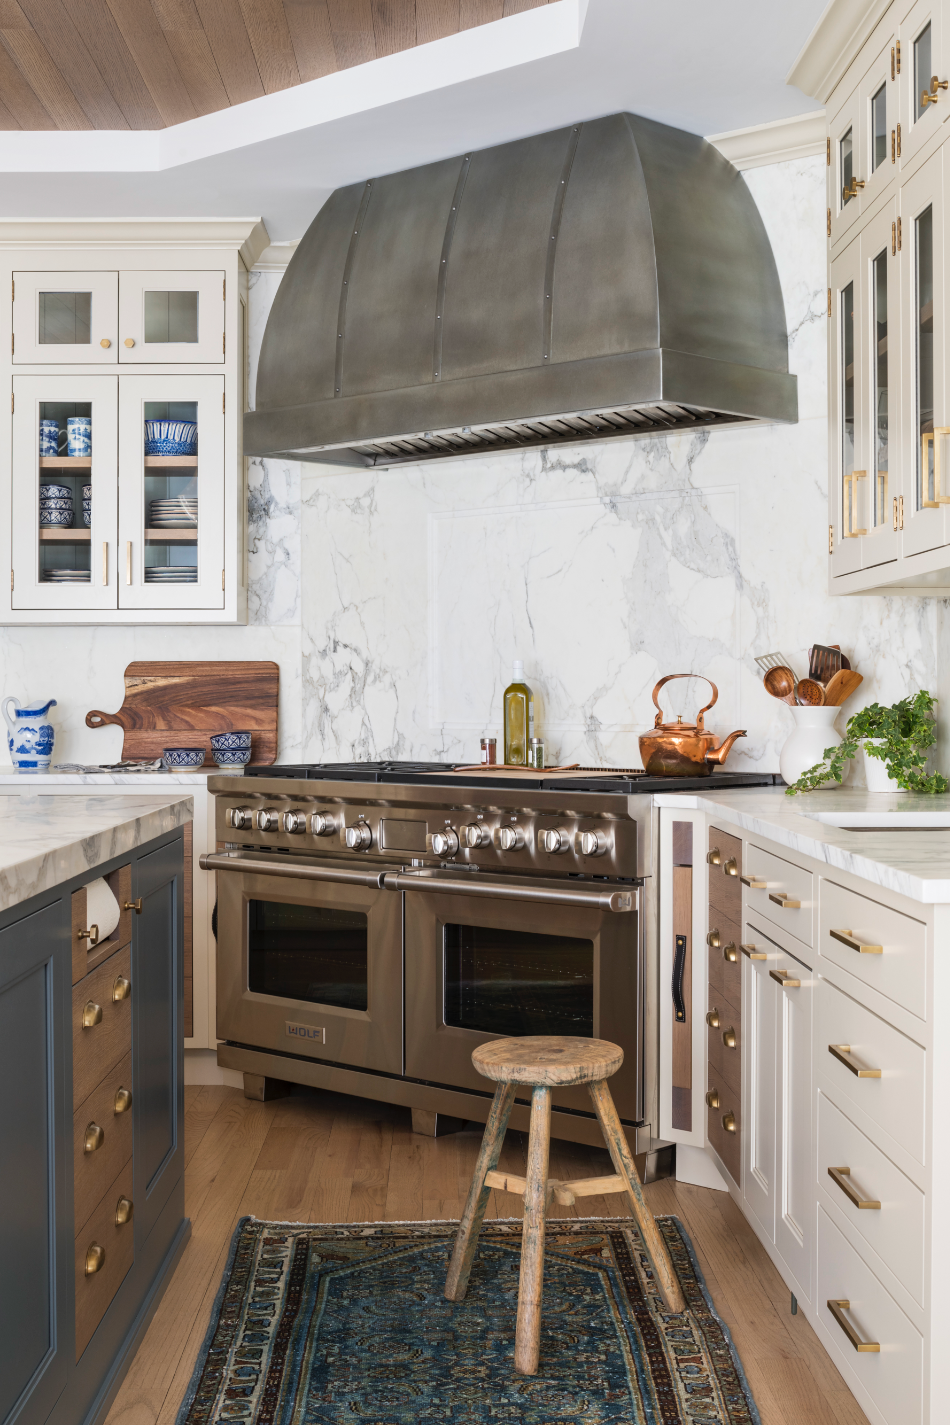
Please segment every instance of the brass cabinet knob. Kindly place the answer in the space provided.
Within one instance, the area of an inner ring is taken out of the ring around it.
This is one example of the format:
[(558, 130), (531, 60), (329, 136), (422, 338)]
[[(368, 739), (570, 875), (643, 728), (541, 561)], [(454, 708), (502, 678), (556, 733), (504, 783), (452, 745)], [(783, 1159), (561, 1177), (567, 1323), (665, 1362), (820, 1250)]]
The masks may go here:
[(108, 338), (104, 338), (100, 340), (100, 345), (103, 349), (107, 349), (111, 347), (111, 340)]
[(93, 1276), (102, 1269), (105, 1263), (105, 1250), (97, 1243), (93, 1242), (87, 1249), (85, 1257), (85, 1276)]
[(83, 1143), (83, 1154), (91, 1154), (100, 1148), (103, 1144), (105, 1135), (103, 1128), (94, 1122), (90, 1122), (85, 1129)]
[(124, 344), (127, 348), (132, 348), (135, 344), (135, 340), (131, 337), (125, 339)]
[(126, 901), (121, 908), (126, 911), (131, 910), (138, 914), (142, 914), (142, 897)]
[(82, 1029), (89, 1029), (101, 1023), (103, 1015), (102, 1007), (90, 999), (83, 1007), (82, 1018)]
[(736, 963), (737, 959), (737, 952), (735, 944), (730, 942), (722, 948), (723, 960), (729, 963)]
[(112, 994), (113, 1002), (119, 1002), (129, 998), (132, 988), (130, 980), (122, 975), (118, 975), (114, 981)]
[(116, 1092), (114, 1102), (114, 1114), (118, 1115), (127, 1111), (132, 1107), (132, 1094), (130, 1090), (124, 1087), (119, 1087)]
[(729, 1110), (722, 1118), (721, 1122), (725, 1131), (734, 1134), (737, 1130), (735, 1116), (733, 1112)]
[(720, 1022), (718, 1009), (714, 1007), (706, 1013), (706, 1022), (709, 1027), (718, 1028)]
[(707, 854), (706, 860), (708, 864), (719, 866), (721, 860), (719, 848), (712, 848)]
[(734, 1050), (737, 1046), (737, 1040), (734, 1028), (731, 1027), (722, 1033), (722, 1038), (723, 1044), (728, 1048)]
[(721, 944), (720, 932), (718, 928), (710, 930), (707, 934), (706, 941), (708, 946), (712, 948), (719, 948)]
[(119, 1227), (131, 1221), (133, 1216), (133, 1204), (132, 1200), (122, 1195), (117, 1201), (115, 1215), (115, 1225)]
[(87, 929), (81, 929), (77, 931), (77, 938), (81, 940), (88, 939), (89, 943), (89, 948), (93, 948), (98, 943), (99, 937), (99, 929), (97, 925), (93, 924)]
[(725, 875), (732, 877), (737, 877), (739, 873), (736, 858), (729, 858), (724, 864), (722, 869)]
[(718, 1109), (720, 1102), (718, 1090), (712, 1087), (706, 1092), (705, 1099), (707, 1106), (713, 1109)]

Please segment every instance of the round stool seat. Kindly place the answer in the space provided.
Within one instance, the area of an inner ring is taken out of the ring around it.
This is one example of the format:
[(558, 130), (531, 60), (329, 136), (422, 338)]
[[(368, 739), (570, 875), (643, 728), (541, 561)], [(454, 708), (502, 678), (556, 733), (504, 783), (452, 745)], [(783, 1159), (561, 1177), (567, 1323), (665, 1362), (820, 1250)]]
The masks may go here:
[(544, 1087), (568, 1086), (604, 1080), (614, 1074), (623, 1063), (623, 1051), (619, 1046), (604, 1040), (566, 1036), (528, 1036), (497, 1039), (481, 1046), (472, 1053), (472, 1063), (480, 1074), (493, 1081)]

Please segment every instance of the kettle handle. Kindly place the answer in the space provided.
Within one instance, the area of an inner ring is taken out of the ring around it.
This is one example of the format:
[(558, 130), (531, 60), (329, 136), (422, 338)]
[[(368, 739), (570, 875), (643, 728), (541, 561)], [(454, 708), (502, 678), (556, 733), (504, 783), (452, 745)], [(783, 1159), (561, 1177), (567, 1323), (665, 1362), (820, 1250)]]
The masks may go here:
[(670, 681), (681, 678), (697, 677), (708, 683), (712, 691), (712, 696), (709, 702), (698, 713), (696, 717), (696, 727), (698, 731), (703, 731), (703, 714), (715, 705), (718, 698), (718, 690), (716, 685), (704, 675), (690, 674), (679, 674), (677, 675), (665, 675), (655, 686), (653, 692), (653, 701), (658, 710), (655, 721), (655, 727), (661, 727), (663, 714), (657, 696), (661, 688)]
[(3, 699), (0, 709), (7, 724), (11, 732), (15, 732), (16, 728), (15, 720), (12, 719), (8, 711), (8, 705), (12, 703), (16, 709), (21, 707), (20, 701), (15, 697), (9, 696)]

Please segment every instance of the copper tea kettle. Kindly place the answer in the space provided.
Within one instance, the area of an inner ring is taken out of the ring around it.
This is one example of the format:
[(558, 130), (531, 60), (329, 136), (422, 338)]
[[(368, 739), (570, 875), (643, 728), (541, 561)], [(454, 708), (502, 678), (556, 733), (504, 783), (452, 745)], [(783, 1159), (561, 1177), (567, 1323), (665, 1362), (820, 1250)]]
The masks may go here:
[[(715, 734), (704, 730), (703, 716), (718, 700), (718, 690), (715, 684), (703, 675), (682, 674), (664, 676), (653, 689), (653, 700), (658, 710), (654, 730), (639, 736), (639, 746), (644, 769), (648, 774), (663, 776), (705, 776), (710, 774), (714, 763), (722, 766), (736, 739), (746, 736), (745, 730), (734, 731), (718, 746)], [(712, 698), (697, 714), (695, 724), (684, 723), (679, 716), (674, 723), (664, 723), (657, 693), (669, 681), (693, 676), (702, 677), (712, 688)]]

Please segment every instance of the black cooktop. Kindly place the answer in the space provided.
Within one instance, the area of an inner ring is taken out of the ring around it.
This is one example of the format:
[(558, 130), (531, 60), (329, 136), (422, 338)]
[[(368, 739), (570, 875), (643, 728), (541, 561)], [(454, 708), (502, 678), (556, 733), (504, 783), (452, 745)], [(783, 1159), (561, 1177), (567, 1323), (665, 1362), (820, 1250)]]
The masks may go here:
[(552, 778), (520, 777), (508, 773), (494, 777), (484, 772), (470, 773), (458, 769), (465, 765), (443, 762), (400, 761), (395, 760), (314, 764), (255, 765), (245, 768), (244, 777), (259, 777), (375, 783), (392, 783), (462, 787), (508, 788), (550, 791), (568, 787), (576, 791), (625, 795), (661, 791), (693, 792), (784, 785), (779, 773), (740, 773), (715, 768), (709, 776), (681, 777), (652, 776), (642, 771), (580, 768), (568, 775), (562, 773)]

